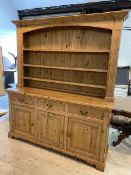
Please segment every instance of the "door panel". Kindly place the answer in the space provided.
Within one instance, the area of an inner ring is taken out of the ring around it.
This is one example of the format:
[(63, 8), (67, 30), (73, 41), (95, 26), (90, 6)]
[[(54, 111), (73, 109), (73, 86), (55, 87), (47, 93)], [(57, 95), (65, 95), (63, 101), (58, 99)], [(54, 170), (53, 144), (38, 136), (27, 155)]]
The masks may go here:
[(100, 124), (94, 123), (92, 118), (92, 122), (87, 119), (83, 120), (70, 116), (69, 116), (68, 120), (68, 124), (67, 141), (67, 150), (73, 152), (77, 153), (86, 157), (87, 156), (90, 158), (94, 159), (98, 159), (99, 156), (100, 146), (101, 137), (100, 137), (102, 129), (102, 125)]
[(13, 125), (13, 129), (15, 133), (25, 136), (25, 137), (34, 138), (35, 127), (34, 120), (34, 110), (32, 109), (17, 105), (12, 105), (12, 111), (11, 115), (12, 113)]
[(72, 138), (72, 146), (76, 149), (80, 149), (82, 151), (88, 151), (89, 153), (90, 144), (91, 140), (90, 136), (91, 137), (92, 128), (85, 125), (82, 125), (78, 123), (74, 123), (73, 121), (72, 126), (72, 135), (73, 133)]
[(48, 144), (53, 145), (59, 147), (63, 147), (64, 131), (64, 117), (63, 115), (59, 115), (54, 113), (50, 113), (41, 111), (38, 111), (37, 114), (37, 131), (38, 135), (37, 137), (39, 141), (44, 142)]

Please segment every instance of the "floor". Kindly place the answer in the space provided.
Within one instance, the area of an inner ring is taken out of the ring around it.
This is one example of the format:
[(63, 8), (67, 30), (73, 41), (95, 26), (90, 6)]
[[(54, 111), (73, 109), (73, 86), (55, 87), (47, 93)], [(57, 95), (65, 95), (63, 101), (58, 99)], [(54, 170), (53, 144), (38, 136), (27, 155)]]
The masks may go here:
[(9, 128), (8, 115), (6, 115), (1, 118), (3, 118), (0, 122), (0, 175), (56, 175), (111, 175), (131, 175), (131, 138), (125, 139), (121, 144), (116, 147), (111, 146), (112, 140), (116, 139), (118, 132), (114, 129), (110, 128), (109, 141), (109, 151), (107, 157), (106, 165), (104, 173), (99, 171), (83, 162), (76, 159), (71, 158), (62, 154), (58, 154), (55, 152), (30, 143), (14, 139), (8, 139), (7, 135), (9, 130)]
[[(0, 111), (7, 111), (8, 113), (9, 108), (8, 110), (9, 106), (8, 101), (8, 95), (5, 91), (5, 95), (1, 96), (0, 97)], [(17, 86), (14, 84), (10, 84), (12, 88), (15, 88)]]
[(6, 94), (5, 96), (1, 96), (0, 99), (0, 108), (1, 108), (8, 111), (8, 95)]

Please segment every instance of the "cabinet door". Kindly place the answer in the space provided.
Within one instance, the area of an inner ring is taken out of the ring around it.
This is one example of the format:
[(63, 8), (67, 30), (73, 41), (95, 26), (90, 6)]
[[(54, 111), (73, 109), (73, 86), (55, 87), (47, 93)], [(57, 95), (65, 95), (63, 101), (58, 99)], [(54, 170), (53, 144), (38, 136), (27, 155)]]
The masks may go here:
[(54, 113), (49, 113), (41, 111), (38, 111), (37, 114), (37, 135), (38, 133), (37, 137), (38, 141), (42, 142), (55, 146), (59, 147), (63, 147), (64, 131), (64, 117), (63, 115), (59, 115)]
[(17, 105), (12, 105), (12, 111), (11, 115), (12, 123), (13, 131), (17, 134), (30, 138), (34, 138), (34, 134), (35, 130), (33, 129), (35, 129), (34, 122), (34, 110), (29, 108)]
[(69, 115), (68, 122), (67, 139), (67, 150), (81, 155), (85, 157), (87, 157), (93, 159), (98, 159), (99, 154), (100, 150), (100, 147), (101, 137), (100, 137), (102, 129), (102, 125), (100, 124), (94, 123), (92, 118), (92, 121), (87, 119), (79, 119), (74, 117), (70, 117)]

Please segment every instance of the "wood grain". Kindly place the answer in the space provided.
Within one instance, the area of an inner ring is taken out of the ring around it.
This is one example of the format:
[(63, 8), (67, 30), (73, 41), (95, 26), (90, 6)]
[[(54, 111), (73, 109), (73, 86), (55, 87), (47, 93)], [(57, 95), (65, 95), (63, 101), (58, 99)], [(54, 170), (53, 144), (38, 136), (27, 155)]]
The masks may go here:
[(92, 165), (95, 165), (96, 169), (104, 171), (106, 156), (107, 155), (108, 133), (110, 121), (110, 116), (113, 105), (113, 96), (117, 63), (118, 52), (119, 48), (120, 34), (124, 17), (127, 15), (128, 11), (119, 11), (117, 12), (110, 12), (98, 14), (79, 15), (41, 19), (16, 21), (18, 42), (18, 87), (14, 89), (9, 89), (10, 115), (10, 128), (9, 137), (21, 138), (29, 141), (78, 158), (83, 160)]

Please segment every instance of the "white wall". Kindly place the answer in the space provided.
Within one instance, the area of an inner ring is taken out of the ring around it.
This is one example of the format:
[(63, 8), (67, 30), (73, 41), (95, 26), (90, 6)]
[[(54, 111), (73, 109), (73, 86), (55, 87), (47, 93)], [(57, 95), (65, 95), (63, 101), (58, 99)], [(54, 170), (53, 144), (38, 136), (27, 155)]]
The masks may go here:
[(13, 5), (10, 0), (0, 0), (0, 31), (6, 32), (4, 31), (7, 30), (5, 31), (10, 30), (15, 30), (15, 26), (11, 23), (11, 19), (15, 19), (17, 16), (16, 10), (14, 6)]
[(10, 59), (8, 60), (12, 63), (14, 63), (14, 61), (13, 57), (9, 54), (7, 53), (10, 52), (16, 55), (17, 55), (17, 51), (16, 36), (16, 32), (14, 31), (7, 31), (9, 32), (2, 33), (2, 36), (0, 33), (0, 45), (2, 48), (3, 56), (5, 60), (5, 58)]
[[(131, 67), (131, 30), (122, 30), (122, 33), (120, 47), (119, 57), (118, 64), (120, 66), (126, 66), (130, 65)], [(123, 27), (130, 27), (131, 29), (131, 13), (130, 11), (128, 19), (124, 21)]]
[(15, 26), (11, 21), (12, 19), (16, 19), (17, 17), (16, 9), (15, 8), (12, 3), (8, 0), (0, 0), (0, 46), (2, 46), (3, 54), (3, 56), (9, 58), (9, 59), (12, 63), (14, 61), (12, 57), (12, 56), (9, 55), (8, 52), (12, 52), (12, 53), (16, 54), (16, 37)]

